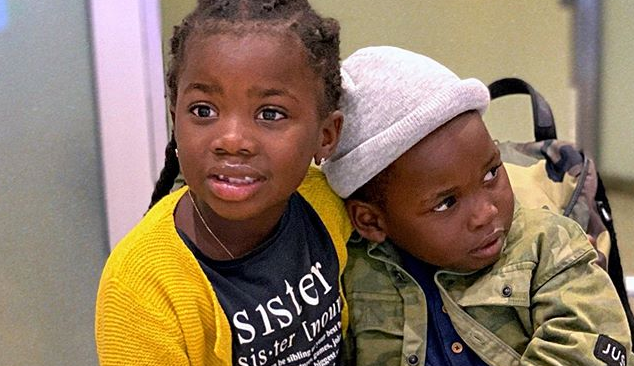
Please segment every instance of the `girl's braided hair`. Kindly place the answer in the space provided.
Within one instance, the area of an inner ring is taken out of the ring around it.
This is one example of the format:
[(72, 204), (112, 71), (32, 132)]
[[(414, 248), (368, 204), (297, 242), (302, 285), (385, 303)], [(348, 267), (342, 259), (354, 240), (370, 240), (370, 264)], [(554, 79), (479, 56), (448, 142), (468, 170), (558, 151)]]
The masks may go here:
[[(288, 30), (296, 34), (306, 48), (309, 65), (322, 80), (324, 87), (324, 93), (319, 108), (320, 115), (324, 116), (337, 109), (341, 92), (341, 78), (339, 68), (339, 25), (336, 20), (319, 16), (312, 8), (307, 0), (199, 0), (196, 8), (184, 18), (180, 25), (176, 26), (171, 41), (170, 61), (167, 73), (167, 85), (170, 103), (173, 108), (176, 104), (178, 80), (184, 64), (187, 41), (194, 35), (202, 35), (221, 34), (227, 32), (248, 32), (255, 28), (259, 30), (266, 27)], [(173, 132), (165, 151), (165, 165), (155, 186), (151, 201), (150, 207), (170, 192), (180, 169), (176, 153), (176, 141)]]

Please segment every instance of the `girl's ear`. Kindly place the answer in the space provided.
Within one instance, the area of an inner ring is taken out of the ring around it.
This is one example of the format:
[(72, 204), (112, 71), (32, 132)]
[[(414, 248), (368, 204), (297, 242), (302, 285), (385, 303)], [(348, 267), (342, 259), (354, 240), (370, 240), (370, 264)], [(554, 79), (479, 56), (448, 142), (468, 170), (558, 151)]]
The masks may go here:
[(345, 205), (350, 219), (357, 232), (363, 237), (371, 241), (380, 243), (386, 240), (387, 235), (384, 217), (381, 209), (373, 204), (352, 199), (346, 201)]
[(335, 149), (339, 140), (340, 133), (343, 120), (343, 114), (338, 110), (331, 113), (324, 119), (322, 128), (321, 129), (321, 142), (317, 152), (314, 157), (316, 165), (320, 165), (323, 160), (321, 159), (326, 159), (331, 156)]

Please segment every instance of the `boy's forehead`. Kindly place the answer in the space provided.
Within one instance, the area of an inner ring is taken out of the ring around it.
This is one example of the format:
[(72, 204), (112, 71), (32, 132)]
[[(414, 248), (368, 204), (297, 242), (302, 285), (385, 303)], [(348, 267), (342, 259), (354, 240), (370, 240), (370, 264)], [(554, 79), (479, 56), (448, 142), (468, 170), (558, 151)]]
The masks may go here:
[(496, 149), (478, 112), (467, 112), (456, 117), (447, 122), (422, 139), (392, 163), (394, 175), (426, 185), (434, 184), (448, 185), (446, 181), (462, 173), (467, 174), (471, 171), (480, 172), (496, 154)]
[(441, 124), (435, 129), (418, 141), (408, 152), (412, 150), (421, 149), (427, 152), (427, 154), (434, 154), (438, 151), (444, 154), (448, 152), (461, 150), (469, 147), (463, 143), (458, 143), (463, 134), (469, 134), (474, 131), (484, 130), (486, 133), (486, 129), (478, 111), (469, 111), (456, 116)]

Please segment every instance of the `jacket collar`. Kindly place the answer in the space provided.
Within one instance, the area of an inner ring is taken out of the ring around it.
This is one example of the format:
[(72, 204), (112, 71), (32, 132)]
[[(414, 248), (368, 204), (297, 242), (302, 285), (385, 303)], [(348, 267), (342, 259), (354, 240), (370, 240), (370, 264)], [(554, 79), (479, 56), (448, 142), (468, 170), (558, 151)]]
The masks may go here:
[(398, 250), (390, 240), (380, 243), (375, 242), (371, 242), (366, 240), (367, 244), (366, 248), (367, 253), (370, 257), (402, 267), (403, 263), (401, 256)]

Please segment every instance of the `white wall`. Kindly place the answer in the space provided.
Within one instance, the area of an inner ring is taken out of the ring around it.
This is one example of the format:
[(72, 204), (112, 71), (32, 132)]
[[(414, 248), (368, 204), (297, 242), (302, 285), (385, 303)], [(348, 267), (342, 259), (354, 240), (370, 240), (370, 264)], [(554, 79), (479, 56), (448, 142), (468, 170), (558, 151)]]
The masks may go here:
[(634, 2), (628, 1), (607, 1), (603, 3), (604, 9), (604, 43), (602, 87), (602, 98), (601, 102), (602, 114), (600, 136), (600, 167), (604, 175), (618, 178), (628, 185), (625, 189), (634, 195), (634, 148), (632, 144), (634, 140), (634, 71), (632, 64), (634, 57)]

